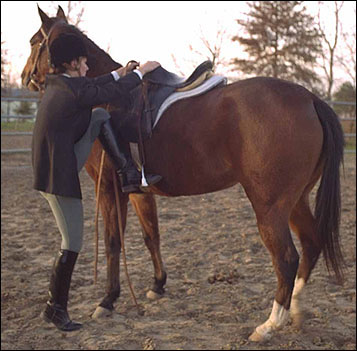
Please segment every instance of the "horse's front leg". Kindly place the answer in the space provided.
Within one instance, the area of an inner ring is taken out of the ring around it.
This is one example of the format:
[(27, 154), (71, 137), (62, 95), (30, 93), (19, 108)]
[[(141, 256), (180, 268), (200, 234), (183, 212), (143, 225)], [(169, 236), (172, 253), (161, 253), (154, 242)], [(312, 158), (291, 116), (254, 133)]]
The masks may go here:
[[(107, 281), (106, 294), (100, 303), (93, 315), (93, 318), (96, 318), (110, 315), (114, 309), (114, 303), (118, 298), (120, 294), (120, 256), (121, 246), (119, 229), (118, 218), (115, 200), (114, 186), (112, 182), (108, 182), (102, 188), (100, 196), (100, 206), (104, 224), (104, 238), (106, 251), (107, 265)], [(127, 214), (128, 195), (124, 194), (119, 191), (120, 208), (123, 226), (123, 231), (125, 230)]]
[(165, 292), (164, 287), (167, 277), (161, 256), (160, 247), (160, 238), (156, 202), (153, 194), (130, 194), (130, 199), (135, 209), (141, 225), (145, 243), (150, 253), (154, 267), (154, 283), (152, 289), (147, 292), (147, 297), (151, 299), (156, 299), (162, 296)]

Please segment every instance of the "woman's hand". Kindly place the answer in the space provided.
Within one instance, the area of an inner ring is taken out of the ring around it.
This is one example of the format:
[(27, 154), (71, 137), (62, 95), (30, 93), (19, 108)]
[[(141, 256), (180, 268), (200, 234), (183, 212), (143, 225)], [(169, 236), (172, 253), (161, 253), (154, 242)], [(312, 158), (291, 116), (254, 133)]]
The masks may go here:
[(139, 66), (139, 71), (144, 75), (154, 70), (160, 66), (160, 63), (155, 61), (149, 61), (145, 63), (144, 64)]
[(119, 75), (121, 77), (125, 76), (126, 74), (137, 68), (143, 75), (152, 71), (160, 66), (160, 63), (155, 61), (148, 61), (145, 63), (141, 65), (135, 61), (130, 61), (127, 65), (126, 67), (122, 67), (116, 70), (116, 71)]
[(129, 61), (127, 65), (116, 70), (120, 77), (126, 76), (125, 75), (133, 70), (139, 66), (139, 63), (133, 60), (131, 61)]

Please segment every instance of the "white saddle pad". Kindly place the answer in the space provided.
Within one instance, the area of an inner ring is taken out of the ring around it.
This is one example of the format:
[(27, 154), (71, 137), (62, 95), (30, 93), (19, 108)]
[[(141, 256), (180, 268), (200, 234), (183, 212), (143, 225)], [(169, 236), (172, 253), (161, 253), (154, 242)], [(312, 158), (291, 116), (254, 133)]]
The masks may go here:
[(227, 83), (227, 78), (222, 76), (214, 75), (199, 86), (191, 90), (182, 92), (175, 92), (168, 97), (162, 104), (158, 112), (156, 119), (154, 123), (153, 128), (157, 125), (162, 115), (166, 109), (174, 103), (182, 99), (191, 97), (199, 95), (207, 92), (218, 85)]

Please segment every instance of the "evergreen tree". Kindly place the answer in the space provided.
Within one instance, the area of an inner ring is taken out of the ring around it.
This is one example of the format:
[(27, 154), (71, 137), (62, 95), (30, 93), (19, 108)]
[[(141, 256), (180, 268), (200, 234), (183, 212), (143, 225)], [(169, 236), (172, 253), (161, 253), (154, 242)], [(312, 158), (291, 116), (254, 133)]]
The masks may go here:
[(236, 58), (232, 62), (238, 69), (247, 74), (269, 76), (288, 80), (307, 85), (312, 88), (314, 84), (318, 83), (319, 79), (312, 69), (317, 57), (321, 51), (321, 38), (318, 31), (315, 27), (313, 18), (309, 15), (305, 13), (305, 8), (302, 1), (257, 1), (248, 3), (250, 9), (247, 20), (237, 20), (238, 24), (244, 27), (247, 36), (234, 36), (232, 40), (237, 41), (243, 46), (245, 51), (248, 55), (247, 59)]
[[(333, 100), (335, 101), (346, 102), (352, 102), (356, 103), (356, 89), (351, 82), (344, 82), (339, 88), (337, 92), (333, 95)], [(341, 117), (355, 117), (356, 113), (356, 105), (343, 105), (335, 104), (337, 105), (333, 105), (333, 107), (337, 114)]]

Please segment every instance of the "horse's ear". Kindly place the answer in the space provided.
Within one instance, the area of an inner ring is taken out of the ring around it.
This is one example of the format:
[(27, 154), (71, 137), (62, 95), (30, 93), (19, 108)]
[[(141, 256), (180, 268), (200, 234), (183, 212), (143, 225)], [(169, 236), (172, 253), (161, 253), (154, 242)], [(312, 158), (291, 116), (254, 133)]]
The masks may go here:
[(63, 10), (61, 6), (58, 6), (58, 9), (56, 17), (59, 18), (63, 19), (66, 23), (68, 23), (67, 19)]
[(38, 10), (44, 29), (48, 31), (51, 26), (51, 20), (47, 15), (47, 14), (42, 11), (38, 5)]
[(42, 23), (49, 22), (50, 22), (50, 18), (48, 17), (46, 13), (41, 10), (38, 4), (37, 3), (38, 10)]

